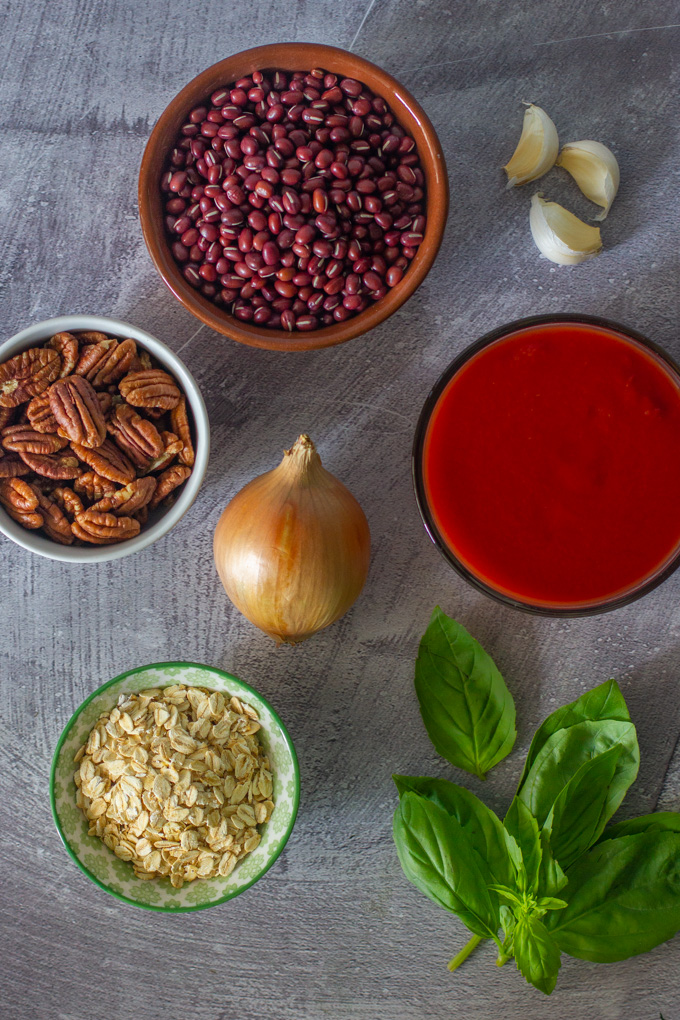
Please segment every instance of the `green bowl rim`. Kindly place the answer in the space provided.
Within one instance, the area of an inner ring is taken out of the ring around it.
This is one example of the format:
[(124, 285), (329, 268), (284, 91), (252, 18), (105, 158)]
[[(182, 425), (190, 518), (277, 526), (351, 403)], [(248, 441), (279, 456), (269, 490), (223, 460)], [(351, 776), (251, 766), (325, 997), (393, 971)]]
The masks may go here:
[[(77, 708), (64, 727), (55, 748), (50, 771), (49, 786), (51, 811), (56, 828), (66, 851), (79, 868), (101, 889), (120, 900), (139, 908), (164, 913), (187, 913), (210, 908), (226, 902), (245, 891), (266, 874), (281, 854), (287, 843), (296, 820), (300, 796), (300, 776), (298, 760), (294, 745), (285, 726), (266, 698), (244, 681), (232, 674), (213, 666), (187, 661), (168, 661), (140, 666), (123, 672), (94, 690)], [(97, 696), (114, 684), (128, 677), (144, 671), (164, 667), (191, 667), (205, 669), (242, 685), (271, 712), (280, 729), (291, 755), (295, 780), (295, 788), (291, 820), (276, 851), (269, 859), (261, 871), (246, 884), (217, 900), (193, 906), (160, 906), (143, 903), (117, 892), (101, 881), (88, 869), (71, 847), (63, 831), (56, 808), (55, 787), (55, 777), (60, 751), (73, 724), (89, 703)]]

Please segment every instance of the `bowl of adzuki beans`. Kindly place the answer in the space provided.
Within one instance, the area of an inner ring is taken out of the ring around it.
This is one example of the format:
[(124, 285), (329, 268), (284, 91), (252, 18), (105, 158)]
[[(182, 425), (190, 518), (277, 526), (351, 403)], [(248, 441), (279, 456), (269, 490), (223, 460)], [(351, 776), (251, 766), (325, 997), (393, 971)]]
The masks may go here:
[(161, 116), (147, 144), (140, 173), (139, 206), (144, 237), (157, 270), (173, 294), (206, 325), (244, 344), (277, 350), (305, 350), (342, 343), (378, 325), (408, 299), (428, 273), (440, 245), (448, 212), (448, 182), (441, 146), (430, 121), (411, 95), (391, 76), (366, 60), (334, 47), (293, 43), (254, 48), (219, 62), (196, 77), (172, 101)]

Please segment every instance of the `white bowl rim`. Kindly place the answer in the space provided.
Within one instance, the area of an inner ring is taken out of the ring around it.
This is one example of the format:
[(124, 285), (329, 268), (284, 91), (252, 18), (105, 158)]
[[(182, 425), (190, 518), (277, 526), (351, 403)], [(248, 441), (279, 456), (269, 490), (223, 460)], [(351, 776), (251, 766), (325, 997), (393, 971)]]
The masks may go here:
[(135, 340), (172, 372), (181, 384), (192, 412), (196, 431), (196, 458), (192, 473), (176, 501), (153, 525), (135, 537), (118, 544), (88, 548), (79, 546), (64, 546), (23, 527), (11, 519), (4, 509), (0, 508), (0, 532), (20, 546), (36, 554), (58, 561), (74, 563), (98, 563), (116, 560), (142, 550), (163, 536), (174, 527), (194, 502), (207, 468), (210, 444), (210, 426), (205, 403), (195, 380), (179, 357), (165, 344), (144, 330), (118, 319), (93, 315), (64, 315), (41, 321), (24, 329), (0, 345), (0, 362), (7, 360), (34, 344), (44, 342), (57, 332), (94, 330)]

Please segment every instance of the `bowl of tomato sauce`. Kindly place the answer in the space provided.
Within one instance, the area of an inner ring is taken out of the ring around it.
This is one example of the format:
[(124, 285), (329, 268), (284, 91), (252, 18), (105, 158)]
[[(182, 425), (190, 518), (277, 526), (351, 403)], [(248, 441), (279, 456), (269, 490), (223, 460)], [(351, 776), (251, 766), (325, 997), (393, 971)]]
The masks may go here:
[(413, 453), (413, 477), (418, 506), (428, 534), (450, 564), (472, 585), (499, 601), (530, 612), (556, 616), (582, 616), (612, 610), (637, 599), (665, 580), (680, 564), (680, 369), (665, 351), (634, 330), (593, 316), (565, 315), (527, 318), (496, 329), (471, 345), (444, 372), (426, 399), (417, 427)]

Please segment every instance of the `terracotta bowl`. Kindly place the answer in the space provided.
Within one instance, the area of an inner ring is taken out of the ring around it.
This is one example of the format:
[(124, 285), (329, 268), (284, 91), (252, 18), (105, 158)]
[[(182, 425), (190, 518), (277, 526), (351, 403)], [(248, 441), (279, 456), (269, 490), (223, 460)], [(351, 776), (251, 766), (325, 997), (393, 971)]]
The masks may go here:
[[(139, 211), (144, 238), (156, 268), (167, 287), (187, 309), (207, 326), (239, 342), (252, 346), (274, 350), (302, 351), (335, 345), (356, 337), (384, 321), (408, 299), (422, 282), (432, 265), (441, 243), (448, 213), (448, 184), (446, 166), (441, 146), (430, 120), (409, 92), (390, 75), (372, 63), (336, 47), (303, 43), (281, 43), (246, 50), (216, 63), (194, 78), (170, 103), (160, 117), (148, 141), (142, 161), (139, 180)], [(240, 321), (196, 291), (186, 280), (172, 256), (165, 232), (159, 183), (167, 156), (190, 110), (201, 103), (216, 89), (258, 69), (305, 70), (317, 66), (346, 77), (356, 78), (385, 99), (400, 124), (415, 139), (425, 178), (427, 224), (424, 239), (401, 282), (383, 298), (353, 318), (308, 333), (268, 329)]]

